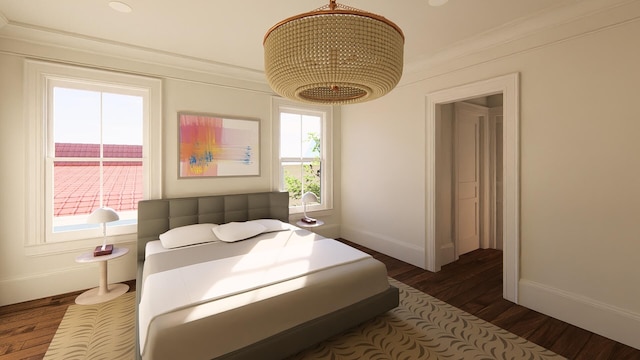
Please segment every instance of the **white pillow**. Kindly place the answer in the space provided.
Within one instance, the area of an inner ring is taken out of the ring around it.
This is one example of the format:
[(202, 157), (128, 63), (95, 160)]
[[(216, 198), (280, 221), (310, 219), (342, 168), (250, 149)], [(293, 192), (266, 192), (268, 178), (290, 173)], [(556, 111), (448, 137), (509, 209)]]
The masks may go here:
[(212, 230), (218, 239), (225, 242), (233, 242), (250, 238), (259, 234), (265, 231), (266, 227), (260, 223), (252, 222), (231, 222), (213, 228)]
[(212, 231), (212, 228), (216, 227), (216, 224), (206, 223), (196, 224), (173, 228), (164, 233), (159, 235), (159, 238), (163, 247), (168, 249), (202, 243), (219, 241), (219, 240)]
[(251, 220), (247, 222), (253, 222), (258, 223), (264, 226), (265, 228), (266, 229), (262, 232), (273, 232), (287, 230), (291, 229), (291, 227), (287, 224), (279, 220), (275, 219), (259, 219), (255, 220)]

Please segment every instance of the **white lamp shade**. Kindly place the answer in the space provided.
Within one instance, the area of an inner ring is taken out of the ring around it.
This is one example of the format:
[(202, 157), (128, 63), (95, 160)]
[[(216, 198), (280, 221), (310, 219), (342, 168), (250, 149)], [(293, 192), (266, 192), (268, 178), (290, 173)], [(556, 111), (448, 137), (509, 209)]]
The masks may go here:
[(120, 220), (118, 215), (112, 208), (105, 207), (99, 208), (95, 210), (91, 213), (87, 219), (87, 223), (105, 223)]
[(318, 201), (318, 199), (316, 195), (312, 192), (307, 192), (302, 196), (302, 200), (303, 204), (313, 203), (317, 203)]

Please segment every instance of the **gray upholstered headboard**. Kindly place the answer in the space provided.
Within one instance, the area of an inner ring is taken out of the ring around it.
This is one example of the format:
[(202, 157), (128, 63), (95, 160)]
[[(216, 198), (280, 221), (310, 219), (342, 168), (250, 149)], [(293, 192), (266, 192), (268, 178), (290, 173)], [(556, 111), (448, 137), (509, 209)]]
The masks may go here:
[(138, 246), (138, 260), (143, 262), (145, 255), (145, 246), (148, 241), (157, 240), (159, 235), (170, 229), (181, 226), (200, 223), (210, 223), (221, 224), (236, 221), (244, 221), (265, 218), (279, 219), (284, 222), (288, 222), (289, 212), (289, 197), (288, 192), (262, 192), (256, 193), (177, 198), (148, 200), (140, 201), (138, 205), (138, 226), (137, 230)]

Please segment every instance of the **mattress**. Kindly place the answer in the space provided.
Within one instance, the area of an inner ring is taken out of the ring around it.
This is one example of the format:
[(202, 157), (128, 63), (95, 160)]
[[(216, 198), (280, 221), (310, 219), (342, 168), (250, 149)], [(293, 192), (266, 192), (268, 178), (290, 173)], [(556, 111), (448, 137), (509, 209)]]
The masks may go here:
[[(242, 241), (231, 243), (216, 242), (175, 249), (165, 249), (156, 242), (148, 242), (141, 289), (141, 352), (143, 359), (211, 359), (236, 350), (383, 292), (389, 288), (385, 265), (368, 255), (334, 240), (327, 239), (302, 229), (295, 228), (291, 230), (267, 233)], [(245, 288), (238, 288), (229, 273), (244, 275), (242, 266), (250, 265), (277, 258), (277, 267), (287, 270), (258, 286), (253, 281)], [(189, 292), (196, 300), (179, 306), (171, 305), (152, 316), (144, 315), (149, 304), (157, 304), (175, 296), (175, 292)], [(178, 285), (185, 277), (194, 288), (201, 289), (203, 284), (211, 283), (211, 289), (192, 291)], [(326, 260), (328, 251), (344, 256), (343, 261)], [(225, 282), (233, 291), (218, 293), (212, 290)], [(306, 249), (304, 258), (294, 254)], [(297, 270), (303, 263), (310, 271)], [(201, 297), (201, 293), (212, 294), (211, 298)], [(324, 251), (324, 260), (316, 257)], [(288, 254), (288, 258), (273, 254)]]

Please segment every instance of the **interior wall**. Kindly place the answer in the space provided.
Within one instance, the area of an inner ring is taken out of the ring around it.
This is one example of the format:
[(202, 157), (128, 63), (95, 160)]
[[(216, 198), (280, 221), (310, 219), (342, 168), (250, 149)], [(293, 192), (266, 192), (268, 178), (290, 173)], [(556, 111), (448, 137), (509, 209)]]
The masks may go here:
[(342, 107), (342, 207), (341, 236), (347, 239), (420, 267), (424, 267), (425, 212), (424, 189), (425, 185), (424, 140), (425, 123), (419, 114), (424, 114), (424, 99), (415, 92), (396, 89), (387, 95), (374, 101)]
[[(265, 93), (249, 91), (242, 89), (228, 89), (209, 84), (188, 82), (178, 79), (164, 79), (163, 84), (164, 99), (163, 104), (164, 124), (163, 128), (165, 143), (163, 158), (164, 158), (164, 189), (163, 193), (165, 197), (196, 196), (212, 193), (220, 194), (227, 193), (242, 192), (246, 189), (255, 189), (259, 191), (271, 191), (271, 151), (272, 147), (271, 126), (271, 96)], [(214, 114), (246, 118), (260, 119), (260, 176), (251, 176), (228, 178), (179, 178), (178, 140), (179, 136), (177, 113), (183, 111)]]
[(494, 94), (494, 95), (478, 97), (477, 98), (467, 99), (462, 102), (478, 105), (490, 108), (499, 107), (503, 105), (503, 94)]
[[(89, 250), (78, 246), (73, 250), (64, 250), (36, 256), (28, 255), (25, 247), (26, 225), (29, 220), (25, 216), (26, 182), (27, 164), (24, 160), (24, 139), (29, 136), (23, 106), (25, 98), (23, 82), (24, 59), (29, 58), (43, 59), (111, 70), (130, 72), (160, 78), (162, 82), (162, 102), (163, 171), (162, 197), (196, 196), (200, 195), (268, 191), (277, 187), (272, 182), (272, 159), (271, 106), (272, 92), (267, 84), (247, 82), (176, 68), (171, 68), (112, 57), (12, 40), (0, 41), (0, 153), (0, 165), (4, 170), (0, 182), (1, 189), (0, 226), (0, 306), (98, 286), (98, 264), (77, 264), (74, 257)], [(260, 176), (245, 177), (178, 179), (178, 114), (179, 110), (260, 119)], [(118, 282), (136, 278), (136, 250), (134, 236), (113, 240), (120, 246), (129, 248), (130, 254), (108, 262), (109, 282)], [(340, 205), (340, 111), (334, 111), (334, 167), (334, 202)], [(326, 223), (318, 232), (325, 236), (336, 238), (339, 234), (339, 206), (318, 216)], [(291, 215), (292, 221), (298, 220), (299, 215)]]
[(518, 287), (521, 304), (639, 348), (640, 340), (635, 336), (640, 330), (640, 286), (640, 272), (636, 271), (640, 232), (637, 216), (640, 211), (640, 167), (638, 163), (640, 123), (635, 99), (640, 92), (640, 48), (634, 45), (640, 35), (640, 10), (636, 4), (628, 4), (627, 8), (598, 14), (562, 28), (562, 32), (573, 34), (557, 41), (545, 42), (561, 31), (542, 31), (528, 38), (464, 57), (427, 71), (423, 80), (406, 82), (384, 97), (368, 103), (343, 108), (343, 189), (345, 196), (342, 217), (344, 238), (378, 249), (418, 266), (424, 263), (415, 253), (423, 254), (425, 238), (425, 95), (435, 91), (516, 72), (520, 73), (520, 260), (521, 276)]

